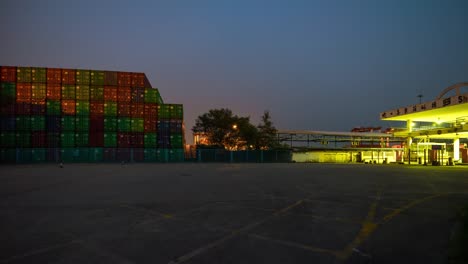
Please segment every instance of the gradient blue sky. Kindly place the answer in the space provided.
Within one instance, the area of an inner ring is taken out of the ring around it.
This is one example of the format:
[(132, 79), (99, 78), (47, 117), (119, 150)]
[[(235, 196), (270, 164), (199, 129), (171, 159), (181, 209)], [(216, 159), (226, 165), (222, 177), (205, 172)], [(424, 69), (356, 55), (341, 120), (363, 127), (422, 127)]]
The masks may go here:
[(275, 126), (280, 129), (299, 129), (347, 131), (356, 126), (389, 125), (379, 121), (379, 112), (418, 102), (417, 94), (422, 93), (427, 101), (432, 100), (444, 88), (455, 83), (468, 80), (468, 1), (407, 1), (350, 0), (296, 1), (219, 1), (115, 1), (83, 0), (76, 1), (48, 0), (41, 1), (1, 0), (0, 5), (0, 65), (59, 67), (145, 72), (153, 85), (159, 89), (166, 103), (184, 103), (188, 139), (196, 117), (210, 109), (226, 107), (241, 115), (251, 116), (253, 123), (257, 123), (264, 110), (270, 110)]

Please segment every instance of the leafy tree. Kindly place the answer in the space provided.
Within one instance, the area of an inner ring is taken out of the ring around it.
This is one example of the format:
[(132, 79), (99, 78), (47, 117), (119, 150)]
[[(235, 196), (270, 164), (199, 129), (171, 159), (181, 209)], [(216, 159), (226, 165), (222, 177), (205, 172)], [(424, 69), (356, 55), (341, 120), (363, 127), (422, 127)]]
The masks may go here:
[(263, 149), (265, 149), (276, 148), (280, 146), (276, 138), (277, 132), (277, 130), (273, 125), (269, 111), (265, 111), (262, 117), (261, 116), (262, 122), (257, 126), (258, 128), (258, 148)]

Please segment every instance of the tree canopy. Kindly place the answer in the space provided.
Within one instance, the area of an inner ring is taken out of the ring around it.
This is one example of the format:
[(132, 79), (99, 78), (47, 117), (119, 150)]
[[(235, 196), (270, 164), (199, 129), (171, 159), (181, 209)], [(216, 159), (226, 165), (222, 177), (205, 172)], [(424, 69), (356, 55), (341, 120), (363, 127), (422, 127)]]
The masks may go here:
[(241, 117), (233, 114), (231, 110), (223, 108), (221, 109), (213, 109), (199, 116), (198, 117), (192, 131), (205, 134), (211, 145), (231, 150), (256, 149), (266, 149), (278, 147), (279, 145), (276, 140), (276, 129), (273, 125), (270, 114), (267, 110), (262, 117), (262, 122), (257, 126), (252, 125), (250, 122), (250, 117)]

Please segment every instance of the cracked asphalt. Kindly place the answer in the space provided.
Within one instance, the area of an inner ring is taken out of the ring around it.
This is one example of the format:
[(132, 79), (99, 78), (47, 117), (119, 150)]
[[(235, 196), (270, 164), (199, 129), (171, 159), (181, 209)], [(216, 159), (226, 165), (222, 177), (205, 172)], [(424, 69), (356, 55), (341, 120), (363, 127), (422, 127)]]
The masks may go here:
[(34, 165), (0, 166), (0, 263), (261, 263), (447, 263), (450, 239), (458, 210), (468, 204), (468, 167), (449, 167), (349, 164), (185, 164), (66, 164), (62, 169), (53, 164)]

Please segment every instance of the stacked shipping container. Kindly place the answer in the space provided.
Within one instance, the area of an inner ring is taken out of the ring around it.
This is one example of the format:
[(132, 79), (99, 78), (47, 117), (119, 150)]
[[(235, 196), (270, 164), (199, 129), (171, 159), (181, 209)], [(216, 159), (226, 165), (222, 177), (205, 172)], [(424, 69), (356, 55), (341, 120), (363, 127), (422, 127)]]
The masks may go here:
[(164, 104), (157, 88), (152, 88), (144, 73), (117, 72), (105, 71), (1, 66), (0, 95), (0, 130), (1, 162), (30, 162), (61, 161), (68, 162), (135, 161), (139, 162), (172, 161), (183, 161), (183, 106), (176, 104)]

